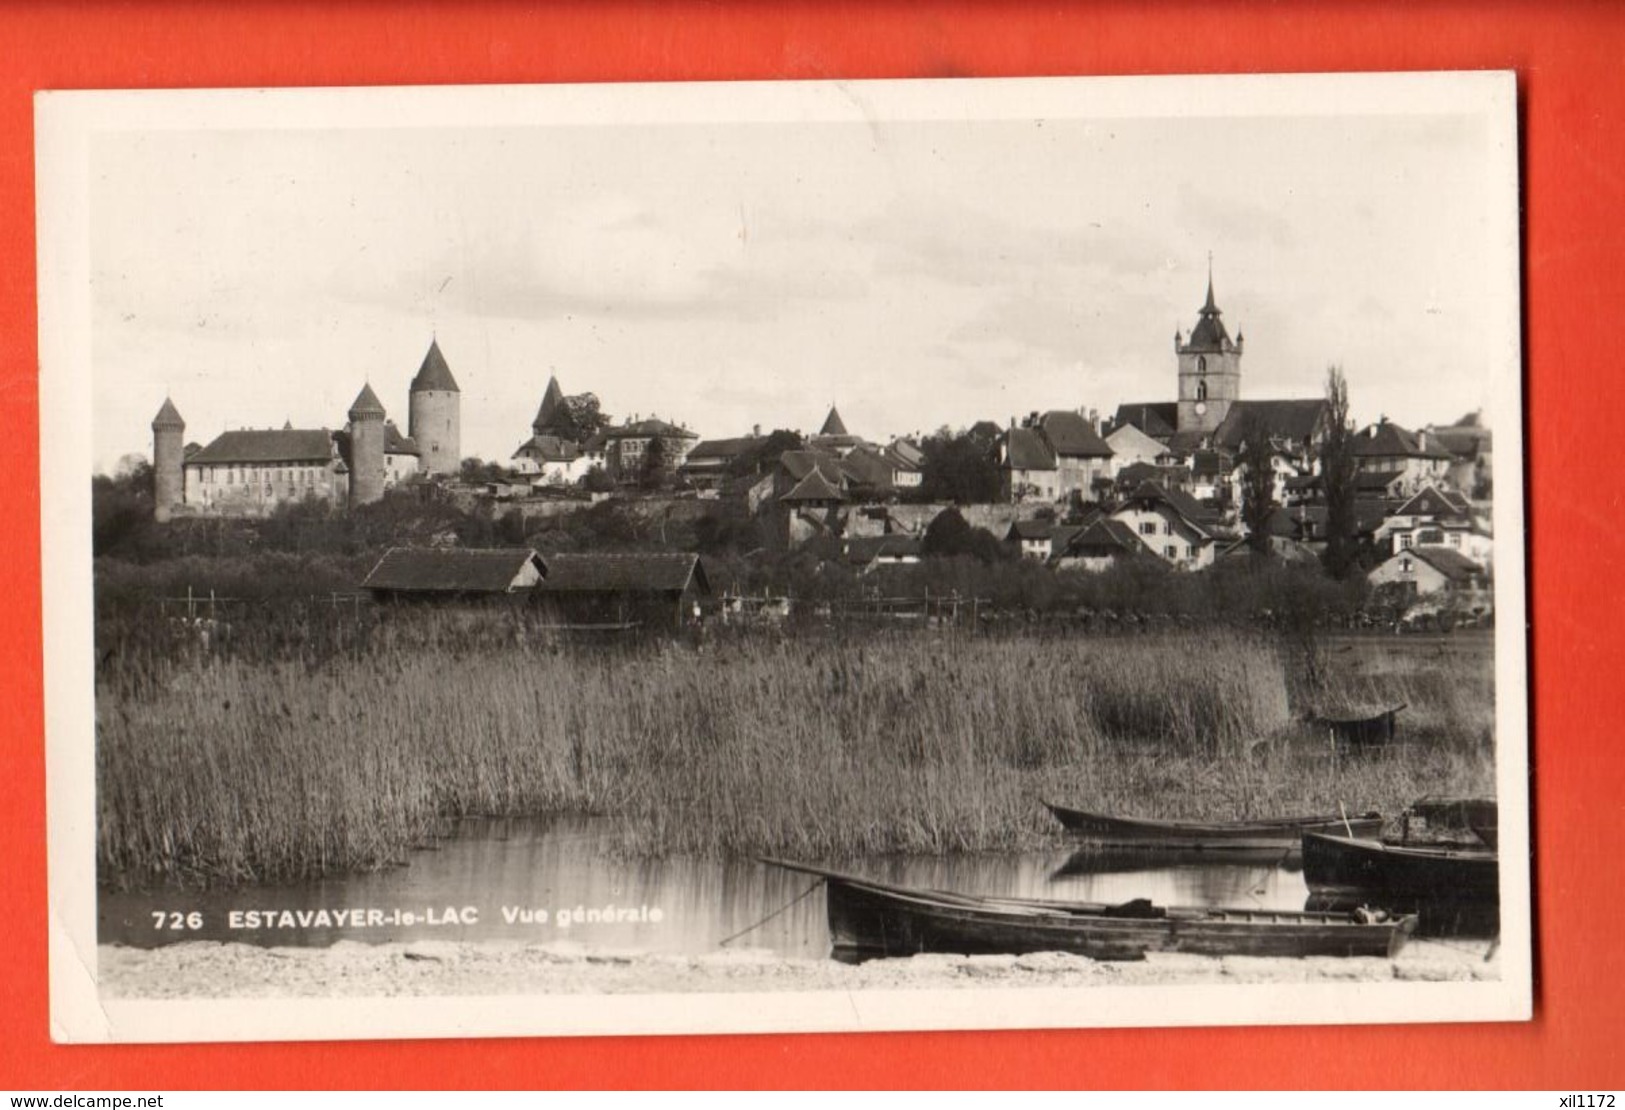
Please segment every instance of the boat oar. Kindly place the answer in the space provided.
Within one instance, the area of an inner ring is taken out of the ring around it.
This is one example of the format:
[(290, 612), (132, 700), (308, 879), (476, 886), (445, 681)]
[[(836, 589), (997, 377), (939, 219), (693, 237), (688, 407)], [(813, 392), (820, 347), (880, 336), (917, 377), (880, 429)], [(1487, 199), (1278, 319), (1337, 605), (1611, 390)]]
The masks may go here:
[(1350, 839), (1354, 839), (1351, 825), (1347, 816), (1345, 807), (1343, 802), (1340, 799), (1338, 803), (1339, 814), (1343, 821), (1347, 835)]

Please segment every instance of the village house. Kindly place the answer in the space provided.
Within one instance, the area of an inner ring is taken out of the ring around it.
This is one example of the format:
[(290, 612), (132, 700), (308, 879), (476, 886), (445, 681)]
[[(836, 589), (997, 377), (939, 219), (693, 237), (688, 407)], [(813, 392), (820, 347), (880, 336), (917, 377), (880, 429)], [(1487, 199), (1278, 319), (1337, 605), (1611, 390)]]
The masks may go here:
[(1372, 586), (1392, 588), (1407, 600), (1449, 593), (1472, 605), (1486, 605), (1488, 576), (1484, 568), (1458, 551), (1446, 547), (1430, 546), (1401, 551), (1391, 556), (1372, 569), (1367, 577)]
[(912, 489), (920, 486), (923, 480), (922, 468), (924, 461), (924, 453), (912, 442), (902, 437), (892, 441), (884, 450), (884, 456), (892, 467), (892, 482), (894, 487), (900, 490)]
[(720, 490), (744, 459), (767, 443), (767, 437), (762, 436), (759, 427), (754, 429), (751, 435), (724, 439), (710, 439), (698, 441), (688, 453), (679, 473), (686, 482), (701, 490)]
[(1017, 503), (1028, 500), (1054, 502), (1060, 499), (1060, 477), (1055, 454), (1038, 429), (1029, 427), (1017, 427), (1012, 424), (996, 447), (1001, 479), (1001, 495), (1006, 502)]
[(1116, 427), (1105, 438), (1105, 442), (1112, 452), (1110, 469), (1114, 478), (1118, 477), (1126, 467), (1133, 465), (1154, 466), (1167, 452), (1165, 443), (1147, 434), (1134, 424), (1124, 423)]
[(921, 559), (921, 539), (917, 536), (898, 534), (856, 537), (844, 540), (842, 546), (843, 559), (860, 574), (867, 574), (882, 567), (918, 564)]
[(635, 416), (623, 424), (604, 430), (602, 448), (605, 468), (611, 477), (621, 483), (637, 483), (647, 475), (648, 465), (647, 460), (655, 442), (660, 444), (660, 466), (666, 474), (676, 473), (683, 465), (689, 452), (700, 437), (683, 427), (652, 417), (639, 419)]
[(1056, 526), (1053, 521), (1038, 519), (1018, 519), (1012, 523), (1004, 538), (1007, 543), (1016, 544), (1022, 558), (1043, 562), (1051, 557), (1051, 538)]
[(244, 429), (225, 432), (184, 459), (181, 503), (190, 510), (209, 515), (240, 516), (265, 516), (280, 505), (312, 498), (340, 506), (347, 501), (349, 470), (333, 432), (323, 429), (284, 429)]
[(1412, 494), (1426, 484), (1438, 484), (1445, 481), (1455, 457), (1428, 436), (1427, 432), (1414, 433), (1383, 418), (1377, 423), (1367, 427), (1356, 435), (1353, 447), (1364, 492), (1375, 492), (1371, 484), (1380, 483), (1389, 496)]
[(1454, 456), (1447, 469), (1447, 479), (1452, 486), (1475, 497), (1487, 496), (1491, 488), (1493, 471), (1493, 441), (1491, 429), (1484, 425), (1481, 410), (1466, 414), (1451, 425), (1428, 425), (1425, 431), (1429, 438)]
[(377, 602), (406, 602), (489, 601), (529, 594), (548, 572), (543, 559), (530, 548), (488, 549), (396, 548), (388, 549), (360, 585)]
[(1178, 569), (1199, 570), (1211, 565), (1214, 555), (1214, 537), (1202, 508), (1188, 495), (1146, 481), (1110, 514), (1111, 519), (1124, 523), (1145, 547), (1168, 564)]
[(1055, 569), (1065, 571), (1099, 572), (1129, 561), (1147, 559), (1147, 545), (1131, 523), (1111, 517), (1100, 517), (1085, 525), (1070, 530), (1064, 543), (1057, 546), (1052, 562)]
[(1386, 554), (1427, 546), (1447, 547), (1458, 551), (1482, 566), (1489, 567), (1493, 560), (1493, 540), (1485, 523), (1478, 518), (1465, 496), (1453, 490), (1427, 485), (1388, 513), (1373, 537), (1376, 546)]

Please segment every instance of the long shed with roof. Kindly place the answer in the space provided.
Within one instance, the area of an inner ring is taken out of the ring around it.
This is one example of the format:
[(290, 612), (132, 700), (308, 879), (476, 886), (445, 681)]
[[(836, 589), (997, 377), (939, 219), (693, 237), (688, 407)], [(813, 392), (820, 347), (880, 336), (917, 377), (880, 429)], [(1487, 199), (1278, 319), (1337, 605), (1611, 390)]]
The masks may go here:
[(640, 553), (614, 554), (593, 552), (552, 554), (542, 557), (547, 572), (533, 594), (537, 603), (550, 607), (562, 622), (571, 625), (678, 627), (695, 617), (701, 600), (711, 595), (711, 586), (699, 557), (691, 553)]
[(387, 551), (360, 585), (377, 601), (475, 601), (527, 596), (544, 579), (549, 569), (537, 552), (530, 548), (452, 549), (396, 547)]

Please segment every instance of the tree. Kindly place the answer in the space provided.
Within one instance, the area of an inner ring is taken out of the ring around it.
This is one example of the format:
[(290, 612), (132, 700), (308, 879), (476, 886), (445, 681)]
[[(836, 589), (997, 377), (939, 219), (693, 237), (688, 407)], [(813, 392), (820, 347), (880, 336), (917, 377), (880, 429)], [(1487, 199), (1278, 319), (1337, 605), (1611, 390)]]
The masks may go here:
[(991, 503), (999, 498), (1001, 480), (991, 445), (980, 432), (968, 431), (954, 432), (944, 427), (921, 444), (922, 455), (920, 495), (923, 500), (962, 503)]
[(477, 457), (469, 457), (462, 460), (459, 467), (459, 477), (463, 482), (471, 484), (481, 484), (505, 480), (509, 475), (508, 469), (498, 462), (487, 462)]
[(656, 434), (650, 440), (644, 453), (642, 465), (641, 483), (646, 489), (657, 490), (664, 487), (669, 477), (669, 469), (667, 463), (669, 455), (665, 440)]
[(956, 508), (948, 508), (937, 514), (927, 527), (921, 542), (921, 553), (928, 558), (970, 556), (983, 563), (992, 563), (1010, 557), (1012, 553), (993, 534), (985, 529), (973, 527)]
[(1241, 430), (1241, 449), (1236, 463), (1242, 474), (1241, 489), (1241, 518), (1247, 532), (1249, 546), (1256, 556), (1266, 556), (1270, 549), (1270, 520), (1275, 509), (1273, 451), (1268, 427), (1255, 411), (1249, 410), (1244, 415)]
[(1327, 545), (1321, 560), (1329, 574), (1338, 579), (1347, 578), (1356, 565), (1355, 515), (1357, 460), (1354, 453), (1355, 433), (1350, 420), (1347, 382), (1340, 367), (1333, 365), (1328, 370), (1326, 385), (1327, 429), (1317, 451), (1322, 489), (1327, 509)]
[(581, 444), (613, 423), (611, 417), (601, 412), (599, 399), (592, 391), (563, 397), (554, 421), (560, 434)]

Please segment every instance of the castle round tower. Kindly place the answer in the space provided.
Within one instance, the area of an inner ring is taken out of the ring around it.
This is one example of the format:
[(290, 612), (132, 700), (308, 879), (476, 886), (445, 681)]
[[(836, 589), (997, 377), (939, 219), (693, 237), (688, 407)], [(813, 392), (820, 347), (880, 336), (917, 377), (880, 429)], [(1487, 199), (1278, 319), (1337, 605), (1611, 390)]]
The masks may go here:
[(1187, 342), (1176, 331), (1175, 346), (1178, 362), (1178, 401), (1177, 430), (1208, 433), (1218, 428), (1228, 414), (1232, 404), (1240, 398), (1240, 359), (1244, 345), (1240, 334), (1232, 341), (1221, 319), (1222, 314), (1215, 304), (1212, 277), (1210, 272), (1206, 301)]
[(353, 507), (379, 500), (383, 495), (385, 484), (385, 409), (367, 383), (347, 412), (350, 421), (349, 504)]
[(174, 509), (184, 504), (184, 436), (185, 422), (167, 396), (151, 425), (154, 436), (153, 466), (155, 519), (161, 522), (171, 519)]
[(409, 398), (408, 435), (415, 441), (420, 453), (420, 471), (426, 474), (456, 475), (460, 467), (460, 390), (435, 339), (431, 345), (410, 387)]

